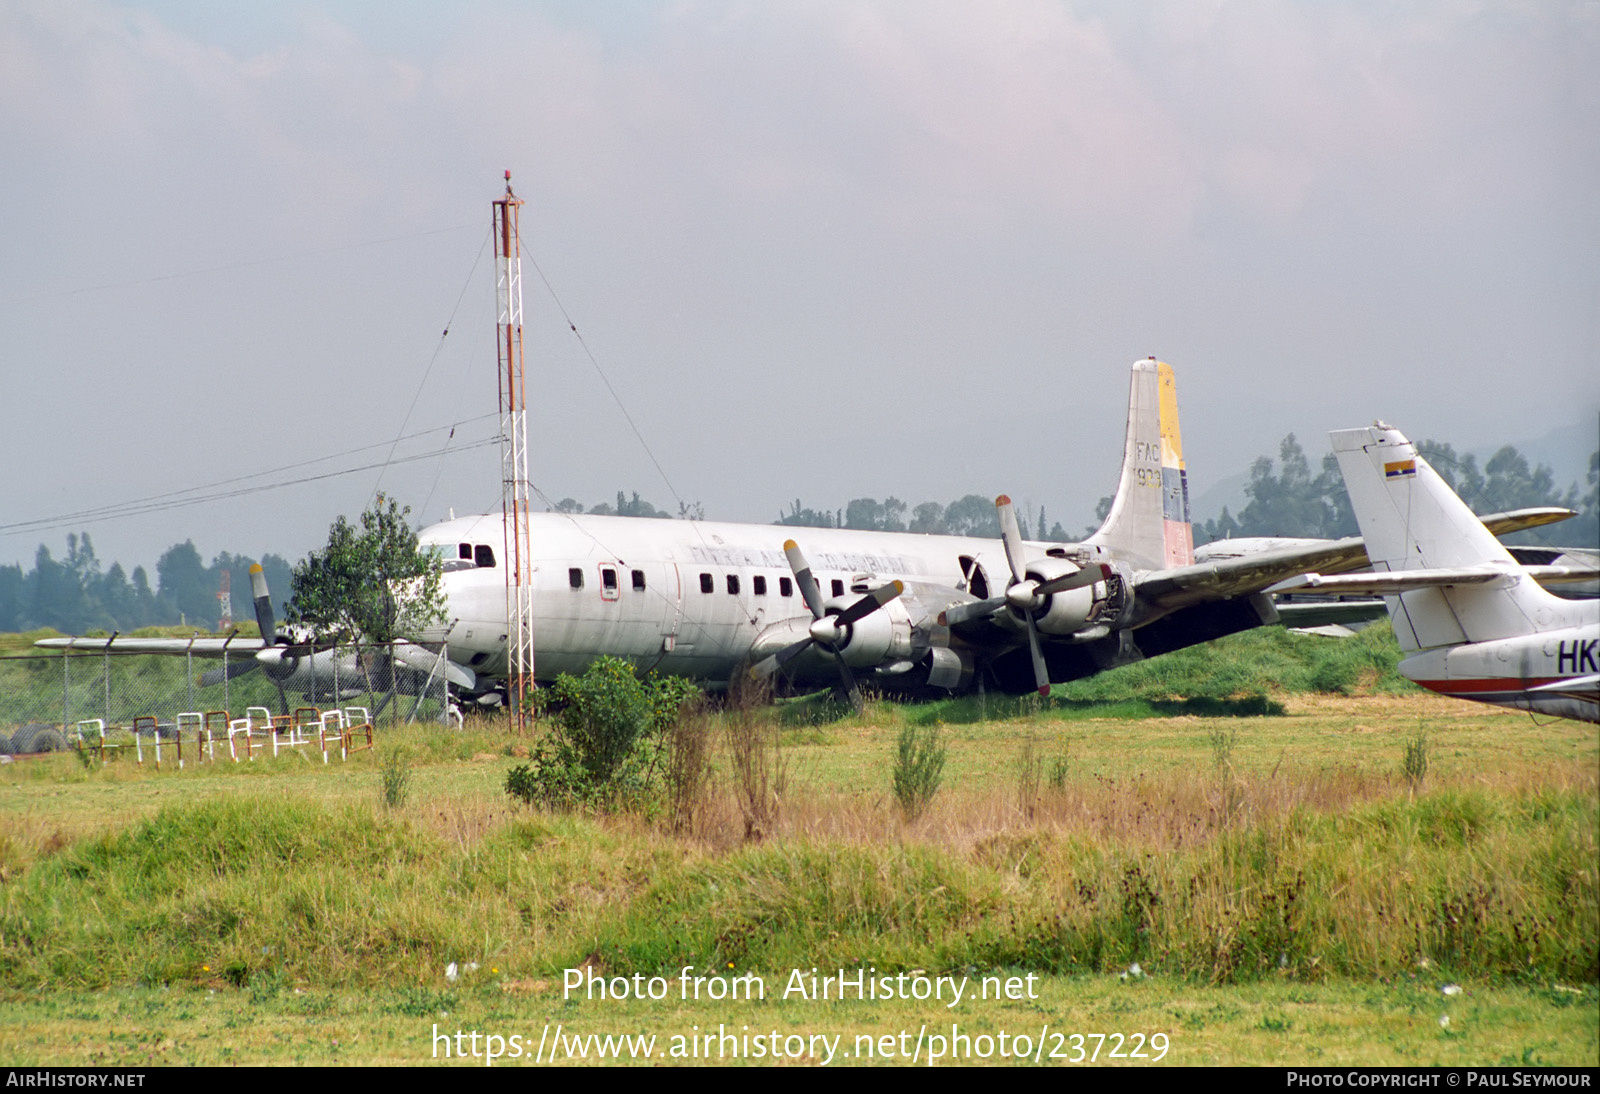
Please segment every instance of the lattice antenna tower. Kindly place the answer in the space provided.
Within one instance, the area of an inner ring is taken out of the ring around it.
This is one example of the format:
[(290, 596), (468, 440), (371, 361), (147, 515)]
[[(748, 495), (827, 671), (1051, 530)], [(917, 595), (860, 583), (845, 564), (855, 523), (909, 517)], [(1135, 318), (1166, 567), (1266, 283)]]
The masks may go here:
[(519, 216), (523, 202), (514, 195), (510, 170), (505, 171), (506, 195), (492, 203), (497, 254), (497, 277), (500, 439), (503, 489), (502, 498), (505, 535), (503, 562), (506, 578), (508, 708), (513, 732), (520, 731), (530, 718), (534, 668), (532, 592), (533, 570), (529, 538), (530, 487), (527, 454)]

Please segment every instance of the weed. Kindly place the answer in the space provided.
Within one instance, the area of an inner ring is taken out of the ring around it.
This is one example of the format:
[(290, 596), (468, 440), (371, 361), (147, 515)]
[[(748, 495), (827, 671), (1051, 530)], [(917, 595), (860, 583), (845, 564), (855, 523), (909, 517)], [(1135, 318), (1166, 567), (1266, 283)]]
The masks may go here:
[(908, 724), (900, 730), (893, 776), (893, 790), (906, 821), (914, 821), (925, 811), (939, 787), (946, 758), (946, 750), (937, 724), (921, 728)]
[(788, 775), (783, 753), (778, 743), (778, 729), (766, 716), (755, 684), (734, 691), (724, 715), (727, 745), (739, 804), (744, 822), (744, 837), (747, 842), (759, 841), (775, 827), (787, 787)]
[(392, 748), (385, 751), (379, 765), (379, 772), (384, 804), (391, 809), (402, 807), (408, 799), (412, 776), (410, 758), (407, 753), (397, 748)]
[(1025, 739), (1017, 761), (1016, 784), (1019, 810), (1029, 822), (1034, 821), (1043, 777), (1044, 761), (1038, 750), (1034, 736), (1030, 733)]
[(1427, 736), (1419, 727), (1418, 734), (1406, 740), (1402, 763), (1402, 774), (1413, 791), (1420, 789), (1429, 768), (1429, 748)]
[(670, 822), (673, 831), (680, 834), (693, 834), (696, 826), (696, 818), (704, 813), (708, 802), (712, 773), (710, 761), (711, 721), (703, 703), (695, 702), (674, 722), (669, 735), (669, 756), (666, 774)]
[(1060, 752), (1052, 759), (1048, 775), (1048, 785), (1053, 791), (1060, 792), (1065, 790), (1069, 773), (1069, 760), (1067, 743), (1063, 742)]
[(285, 977), (282, 968), (258, 969), (250, 973), (248, 979), (248, 991), (252, 1004), (260, 1005), (276, 998), (285, 987)]
[(1218, 727), (1210, 732), (1209, 739), (1215, 768), (1220, 776), (1231, 775), (1233, 769), (1231, 759), (1237, 738), (1237, 730)]
[(404, 987), (398, 992), (393, 1002), (383, 1008), (386, 1012), (412, 1018), (427, 1018), (451, 1011), (457, 1006), (457, 996), (454, 992), (437, 991), (424, 987)]

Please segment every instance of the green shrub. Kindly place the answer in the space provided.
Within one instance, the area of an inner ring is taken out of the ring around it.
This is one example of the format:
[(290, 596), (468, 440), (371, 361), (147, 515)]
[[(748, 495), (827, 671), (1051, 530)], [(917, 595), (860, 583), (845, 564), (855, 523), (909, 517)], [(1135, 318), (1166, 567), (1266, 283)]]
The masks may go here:
[(682, 678), (652, 676), (641, 682), (630, 661), (602, 656), (580, 676), (561, 674), (541, 702), (551, 714), (552, 731), (533, 749), (530, 764), (520, 765), (507, 774), (507, 793), (526, 802), (566, 807), (582, 804), (609, 806), (640, 803), (653, 797), (663, 773), (669, 734), (685, 703), (699, 689)]

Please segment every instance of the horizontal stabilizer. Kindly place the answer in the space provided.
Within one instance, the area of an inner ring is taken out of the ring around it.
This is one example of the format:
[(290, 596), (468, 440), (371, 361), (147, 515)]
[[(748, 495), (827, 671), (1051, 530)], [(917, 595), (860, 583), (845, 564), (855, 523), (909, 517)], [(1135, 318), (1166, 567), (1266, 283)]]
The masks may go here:
[(1480, 516), (1480, 520), (1491, 533), (1498, 537), (1535, 527), (1556, 523), (1577, 516), (1577, 511), (1564, 507), (1545, 506), (1525, 508)]
[(1495, 585), (1509, 588), (1520, 576), (1498, 568), (1459, 567), (1412, 570), (1396, 572), (1325, 575), (1318, 573), (1308, 573), (1277, 583), (1265, 591), (1272, 594), (1309, 592), (1393, 595), (1418, 589), (1466, 585)]

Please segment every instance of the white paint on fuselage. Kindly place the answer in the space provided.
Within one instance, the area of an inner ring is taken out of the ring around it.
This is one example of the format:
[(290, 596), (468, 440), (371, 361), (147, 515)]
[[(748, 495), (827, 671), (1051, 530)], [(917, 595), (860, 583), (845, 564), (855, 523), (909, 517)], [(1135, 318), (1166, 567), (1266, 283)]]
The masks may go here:
[[(893, 580), (962, 588), (961, 556), (972, 556), (983, 568), (992, 594), (1004, 590), (1009, 574), (1001, 541), (949, 536), (624, 517), (544, 513), (530, 515), (536, 677), (546, 681), (561, 672), (580, 672), (599, 655), (622, 656), (665, 672), (725, 683), (763, 629), (786, 618), (810, 617), (784, 556), (783, 543), (792, 538), (800, 545), (826, 600), (832, 600), (835, 580), (841, 583), (846, 601), (854, 600), (849, 587), (862, 581), (874, 586)], [(437, 545), (455, 560), (459, 543), (492, 547), (496, 566), (451, 570), (442, 577), (451, 624), (420, 636), (423, 641), (448, 642), (449, 658), (489, 677), (503, 676), (506, 668), (506, 538), (500, 514), (459, 518), (426, 528), (418, 535), (422, 546)], [(1067, 544), (1029, 543), (1030, 558)], [(616, 571), (615, 597), (602, 583), (604, 569)], [(583, 573), (583, 588), (573, 588), (568, 574), (575, 568)], [(756, 576), (765, 577), (766, 595), (755, 594)], [(634, 570), (643, 572), (645, 589), (634, 588)], [(790, 579), (791, 596), (780, 596), (781, 579)], [(711, 576), (711, 592), (702, 591), (702, 574)], [(728, 578), (737, 578), (738, 593), (729, 593)]]

